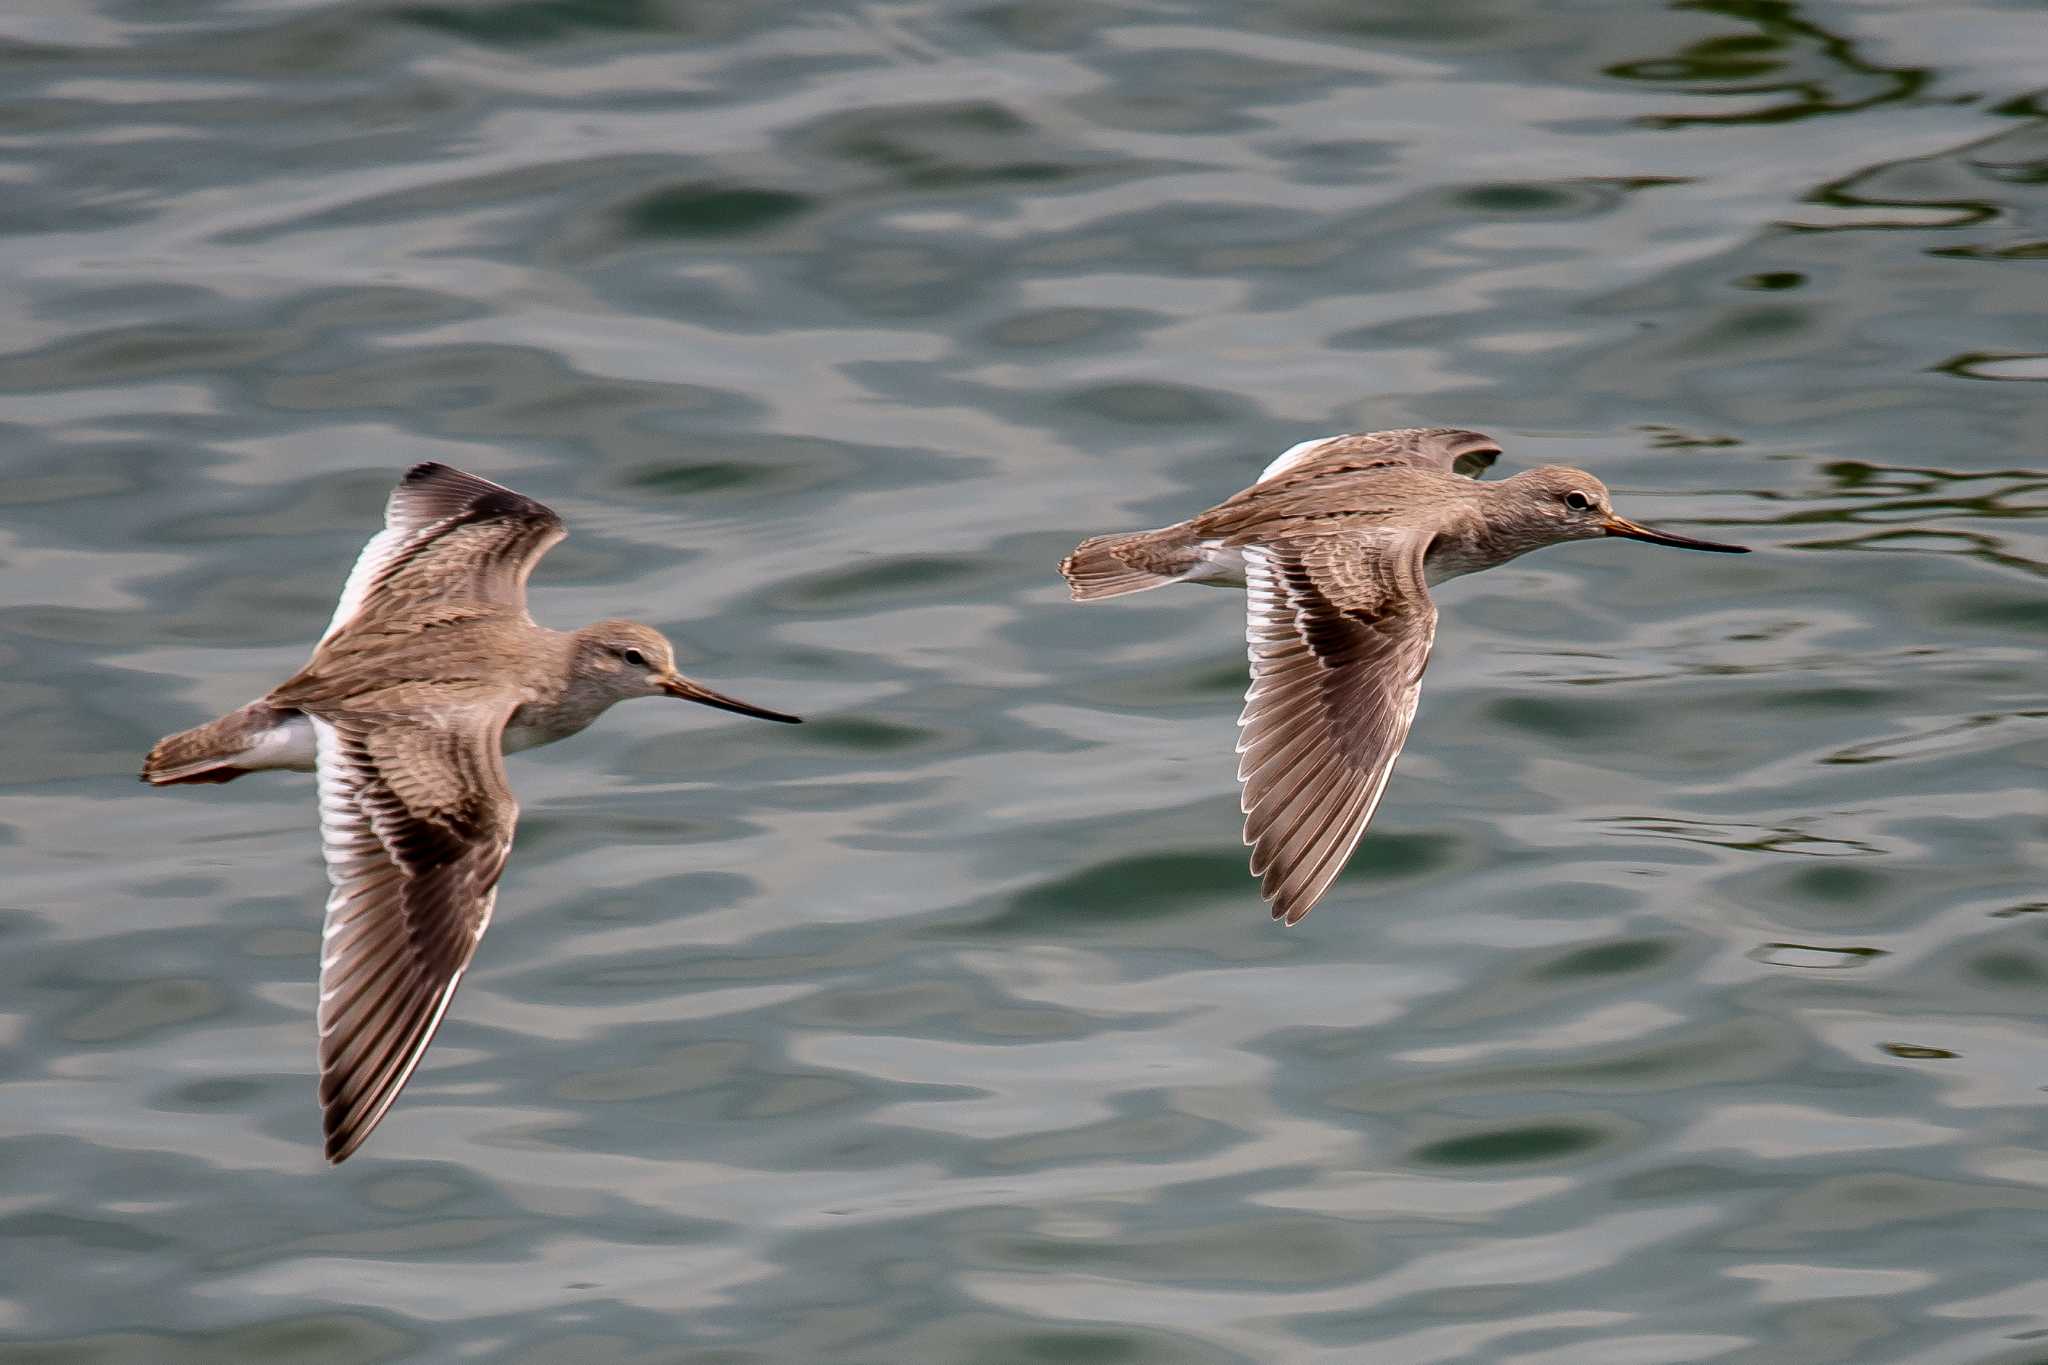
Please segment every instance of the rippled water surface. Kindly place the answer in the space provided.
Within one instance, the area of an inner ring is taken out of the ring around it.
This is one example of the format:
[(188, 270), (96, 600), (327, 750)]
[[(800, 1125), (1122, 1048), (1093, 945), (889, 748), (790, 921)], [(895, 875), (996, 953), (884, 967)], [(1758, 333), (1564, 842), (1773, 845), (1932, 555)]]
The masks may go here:
[[(2038, 5), (1889, 0), (749, 4), (730, 0), (27, 0), (0, 13), (0, 658), (4, 658), (0, 1359), (67, 1362), (1422, 1362), (2028, 1365), (2048, 1359), (2047, 799), (2048, 133)], [(680, 635), (695, 675), (813, 722), (797, 731), (645, 702), (510, 766), (526, 815), (493, 928), (425, 1068), (360, 1157), (323, 1166), (311, 1072), (320, 870), (307, 777), (153, 793), (133, 778), (151, 740), (257, 694), (299, 664), (398, 470), (427, 457), (478, 470), (550, 502), (574, 528), (535, 582), (544, 621), (638, 615)], [(1514, 464), (1583, 463), (1642, 519), (1758, 547), (1744, 560), (1582, 543), (1452, 585), (1410, 752), (1349, 875), (1299, 929), (1271, 925), (1243, 868), (1230, 748), (1243, 675), (1241, 600), (1193, 589), (1074, 608), (1054, 565), (1081, 534), (1174, 520), (1237, 490), (1280, 448), (1331, 431), (1442, 422), (1500, 435)]]

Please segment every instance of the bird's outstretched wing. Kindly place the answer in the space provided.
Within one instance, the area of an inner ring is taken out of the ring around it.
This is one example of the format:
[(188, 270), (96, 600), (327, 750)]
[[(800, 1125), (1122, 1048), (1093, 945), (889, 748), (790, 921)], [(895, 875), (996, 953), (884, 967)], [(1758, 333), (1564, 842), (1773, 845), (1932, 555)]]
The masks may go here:
[(386, 528), (367, 543), (346, 582), (333, 617), (321, 639), (322, 644), (342, 631), (396, 618), (429, 618), (442, 609), (463, 615), (491, 609), (524, 615), (526, 579), (542, 554), (566, 535), (566, 527), (550, 508), (517, 492), (440, 463), (416, 464), (405, 473), (386, 505)]
[(396, 1099), (431, 1041), (493, 912), (496, 886), (511, 846), (518, 810), (506, 781), (501, 752), (503, 726), (518, 702), (514, 693), (504, 692), (417, 712), (397, 714), (334, 710), (315, 713), (322, 843), (332, 888), (325, 912), (318, 1012), (320, 1084), (328, 1160), (340, 1163), (362, 1143)]
[(1302, 442), (1280, 455), (1261, 472), (1259, 483), (1283, 474), (1320, 475), (1388, 467), (1419, 468), (1479, 478), (1501, 453), (1499, 444), (1484, 434), (1464, 429), (1418, 428), (1343, 435)]
[(1241, 720), (1239, 776), (1252, 869), (1275, 916), (1292, 925), (1305, 916), (1338, 875), (1374, 813), (1413, 719), (1438, 616), (1422, 576), (1426, 535), (1404, 529), (1244, 546), (1251, 682)]

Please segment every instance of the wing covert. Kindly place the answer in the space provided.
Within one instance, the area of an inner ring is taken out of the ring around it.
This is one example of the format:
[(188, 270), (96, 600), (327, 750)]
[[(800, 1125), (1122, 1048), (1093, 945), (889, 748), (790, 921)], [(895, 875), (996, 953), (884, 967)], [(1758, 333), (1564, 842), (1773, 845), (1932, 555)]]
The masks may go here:
[(1440, 428), (1417, 428), (1342, 435), (1299, 443), (1271, 462), (1260, 474), (1260, 484), (1283, 474), (1313, 477), (1336, 472), (1357, 472), (1372, 468), (1398, 466), (1426, 469), (1478, 479), (1502, 452), (1498, 443), (1484, 434), (1464, 429)]
[(321, 644), (348, 627), (443, 607), (457, 612), (496, 609), (525, 615), (525, 584), (536, 561), (568, 532), (558, 516), (544, 505), (517, 492), (446, 465), (428, 461), (408, 469), (386, 504), (386, 527), (367, 543), (350, 574)]

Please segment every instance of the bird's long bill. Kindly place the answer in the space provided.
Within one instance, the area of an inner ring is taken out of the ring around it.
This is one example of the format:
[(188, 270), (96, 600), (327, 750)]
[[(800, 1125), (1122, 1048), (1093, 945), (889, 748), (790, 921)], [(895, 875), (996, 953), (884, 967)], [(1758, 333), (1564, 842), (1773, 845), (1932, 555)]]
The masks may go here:
[(1613, 516), (1604, 524), (1606, 535), (1629, 538), (1650, 543), (1694, 550), (1729, 553), (1749, 553), (1749, 547), (1706, 541), (1648, 528), (1618, 516)]
[(661, 683), (662, 690), (668, 695), (757, 718), (786, 723), (801, 723), (800, 717), (753, 705), (709, 688), (678, 673), (670, 673)]

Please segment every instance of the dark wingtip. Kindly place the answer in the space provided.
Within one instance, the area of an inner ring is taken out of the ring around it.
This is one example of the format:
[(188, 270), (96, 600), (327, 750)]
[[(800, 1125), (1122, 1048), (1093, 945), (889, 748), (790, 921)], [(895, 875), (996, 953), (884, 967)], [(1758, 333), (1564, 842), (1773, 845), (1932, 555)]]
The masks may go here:
[(401, 476), (395, 496), (403, 497), (410, 516), (435, 519), (458, 517), (470, 522), (539, 519), (560, 526), (560, 519), (551, 509), (525, 495), (436, 460), (414, 464)]
[(361, 1130), (345, 1130), (337, 1128), (324, 1133), (324, 1155), (328, 1164), (338, 1166), (349, 1158), (362, 1144), (368, 1133)]
[(523, 495), (504, 489), (498, 489), (478, 496), (469, 506), (470, 514), (480, 519), (502, 516), (525, 515), (534, 508), (533, 501)]

